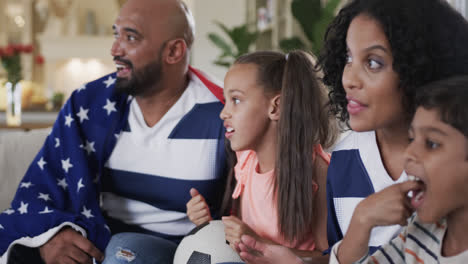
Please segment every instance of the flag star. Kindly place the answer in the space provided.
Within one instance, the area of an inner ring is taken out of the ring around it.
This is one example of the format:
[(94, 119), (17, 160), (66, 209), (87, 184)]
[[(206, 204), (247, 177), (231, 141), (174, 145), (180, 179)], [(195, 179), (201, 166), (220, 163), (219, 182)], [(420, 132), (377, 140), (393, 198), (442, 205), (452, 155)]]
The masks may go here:
[(46, 214), (51, 213), (54, 211), (52, 210), (51, 210), (46, 206), (43, 211), (40, 211), (39, 214)]
[(10, 208), (6, 210), (2, 213), (4, 213), (8, 215), (10, 215), (14, 213), (15, 211), (12, 209)]
[(69, 158), (65, 160), (61, 160), (62, 166), (62, 167), (67, 174), (69, 170), (69, 169), (73, 167), (73, 164), (70, 163), (70, 158)]
[(84, 178), (81, 178), (78, 183), (77, 190), (78, 193), (82, 187), (83, 188), (86, 186), (82, 183), (83, 179)]
[(75, 120), (71, 117), (71, 114), (67, 114), (69, 115), (65, 116), (65, 126), (71, 127), (71, 123)]
[(4, 228), (0, 223), (0, 229), (4, 229)]
[(79, 92), (86, 89), (86, 84), (84, 84), (79, 87), (77, 92)]
[(105, 109), (107, 112), (108, 117), (113, 111), (117, 112), (116, 107), (115, 109), (115, 105), (116, 103), (111, 101), (108, 99), (106, 99), (106, 105), (102, 108)]
[(32, 186), (34, 185), (30, 182), (22, 182), (20, 186), (20, 188), (27, 188), (27, 189)]
[(41, 157), (41, 158), (37, 163), (41, 170), (45, 169), (44, 168), (44, 165), (48, 163), (44, 161), (43, 157)]
[(106, 224), (104, 224), (104, 228), (110, 232), (111, 232), (111, 231), (108, 225)]
[(115, 83), (116, 79), (114, 78), (111, 77), (113, 76), (109, 76), (107, 80), (104, 81), (104, 84), (106, 84), (106, 88), (108, 88), (113, 84)]
[(47, 194), (39, 193), (38, 199), (44, 199), (42, 200), (47, 201), (52, 200), (49, 195), (50, 194)]
[(60, 139), (59, 138), (55, 138), (55, 143), (56, 141), (55, 148), (58, 148), (60, 145)]
[(80, 147), (86, 150), (88, 155), (89, 155), (93, 152), (97, 152), (96, 151), (94, 147), (95, 142), (90, 142), (86, 140), (86, 146), (80, 145)]
[(91, 210), (88, 210), (84, 205), (83, 207), (83, 211), (80, 213), (83, 214), (86, 218), (90, 219), (89, 218), (95, 217), (91, 214)]
[(89, 110), (90, 109), (85, 109), (80, 106), (80, 110), (77, 114), (77, 115), (80, 119), (80, 123), (81, 123), (85, 120), (89, 120), (88, 114)]
[(67, 185), (66, 180), (64, 177), (62, 180), (58, 180), (58, 185), (60, 186), (65, 190), (67, 188), (68, 184)]
[(21, 214), (26, 214), (28, 211), (27, 206), (28, 208), (28, 203), (23, 203), (25, 202), (21, 201), (21, 205), (18, 209), (18, 210), (20, 213)]
[(122, 132), (118, 132), (120, 133), (114, 134), (114, 135), (117, 140), (118, 140)]

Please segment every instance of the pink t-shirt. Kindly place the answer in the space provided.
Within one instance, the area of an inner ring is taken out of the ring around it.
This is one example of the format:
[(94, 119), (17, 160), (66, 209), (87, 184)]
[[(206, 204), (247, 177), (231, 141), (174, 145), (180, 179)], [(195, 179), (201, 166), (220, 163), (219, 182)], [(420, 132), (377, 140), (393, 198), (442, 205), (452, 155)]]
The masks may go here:
[[(310, 251), (315, 249), (315, 243), (312, 236), (307, 240), (299, 242), (301, 243), (285, 241), (279, 231), (277, 208), (277, 202), (273, 194), (274, 170), (261, 174), (257, 172), (258, 160), (255, 151), (248, 150), (248, 151), (237, 152), (238, 162), (235, 167), (235, 175), (237, 183), (232, 196), (234, 200), (241, 196), (241, 207), (242, 221), (245, 223), (260, 236), (271, 240), (286, 247)], [(321, 146), (317, 145), (314, 149), (315, 153), (329, 163), (330, 159), (330, 155), (324, 152)], [(314, 193), (317, 189), (316, 183), (313, 187)]]

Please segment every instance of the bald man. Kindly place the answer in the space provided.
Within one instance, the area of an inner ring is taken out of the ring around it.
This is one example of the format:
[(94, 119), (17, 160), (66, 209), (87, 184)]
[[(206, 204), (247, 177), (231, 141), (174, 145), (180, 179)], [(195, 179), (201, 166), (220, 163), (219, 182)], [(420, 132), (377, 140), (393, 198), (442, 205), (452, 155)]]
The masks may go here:
[(100, 262), (107, 263), (172, 263), (175, 250), (180, 239), (194, 227), (185, 213), (190, 188), (195, 187), (208, 200), (213, 212), (218, 212), (225, 172), (224, 127), (218, 116), (223, 106), (222, 89), (201, 72), (189, 66), (189, 53), (194, 37), (194, 21), (188, 9), (180, 0), (127, 0), (113, 26), (115, 40), (111, 49), (117, 71), (85, 85), (76, 90), (60, 112), (52, 131), (24, 177), (10, 208), (0, 215), (0, 263), (87, 263)]

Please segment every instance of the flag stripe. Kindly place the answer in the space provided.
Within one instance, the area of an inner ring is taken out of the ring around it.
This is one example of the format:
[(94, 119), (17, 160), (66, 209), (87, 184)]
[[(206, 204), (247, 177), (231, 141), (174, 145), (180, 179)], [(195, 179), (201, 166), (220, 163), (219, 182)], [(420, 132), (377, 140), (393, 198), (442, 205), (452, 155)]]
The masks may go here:
[(119, 196), (147, 203), (164, 210), (172, 210), (182, 212), (186, 212), (186, 204), (190, 199), (190, 189), (195, 188), (201, 193), (210, 204), (216, 204), (216, 199), (219, 198), (219, 194), (223, 189), (222, 180), (218, 179), (208, 180), (186, 180), (174, 179), (167, 177), (110, 169), (106, 168), (103, 177), (103, 191), (114, 193)]

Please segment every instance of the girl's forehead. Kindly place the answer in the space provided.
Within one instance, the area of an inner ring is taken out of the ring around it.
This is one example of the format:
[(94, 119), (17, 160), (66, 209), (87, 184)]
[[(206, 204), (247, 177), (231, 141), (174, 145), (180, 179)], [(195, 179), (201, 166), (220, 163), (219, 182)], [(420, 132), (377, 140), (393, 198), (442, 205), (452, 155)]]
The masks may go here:
[(234, 64), (228, 71), (225, 78), (225, 82), (234, 81), (238, 82), (241, 81), (245, 82), (249, 82), (253, 81), (257, 79), (257, 75), (258, 73), (256, 64), (252, 64), (248, 63), (250, 64)]
[(224, 85), (224, 93), (236, 90), (239, 91), (246, 91), (250, 89), (258, 88), (257, 75), (258, 73), (256, 64), (234, 64), (229, 70), (226, 75)]

